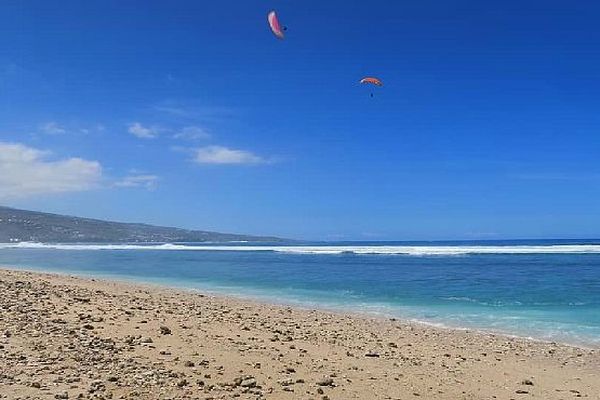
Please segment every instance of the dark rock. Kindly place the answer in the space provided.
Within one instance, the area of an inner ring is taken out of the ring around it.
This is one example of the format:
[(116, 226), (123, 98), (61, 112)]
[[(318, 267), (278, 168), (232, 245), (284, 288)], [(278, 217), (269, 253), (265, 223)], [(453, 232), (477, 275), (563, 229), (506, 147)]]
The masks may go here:
[(74, 301), (75, 300), (79, 302), (86, 303), (90, 303), (90, 298), (82, 297), (74, 297)]
[(334, 382), (332, 378), (330, 377), (324, 377), (320, 379), (315, 383), (319, 386), (332, 386)]
[(178, 381), (177, 384), (178, 387), (183, 387), (188, 385), (188, 381), (186, 379), (182, 379)]
[(280, 382), (280, 384), (283, 386), (287, 386), (292, 385), (296, 382), (293, 379), (289, 378)]
[(103, 391), (105, 388), (103, 381), (99, 380), (95, 380), (90, 383), (90, 388), (87, 390), (91, 393), (93, 393), (97, 391)]
[(160, 326), (160, 333), (163, 335), (170, 335), (172, 332), (170, 328), (166, 326)]

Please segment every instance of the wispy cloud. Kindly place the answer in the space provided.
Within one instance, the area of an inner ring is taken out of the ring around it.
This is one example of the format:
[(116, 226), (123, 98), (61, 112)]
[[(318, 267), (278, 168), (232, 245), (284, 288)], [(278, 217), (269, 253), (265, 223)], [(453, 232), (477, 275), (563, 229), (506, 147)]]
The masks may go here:
[(250, 164), (248, 165), (257, 164), (262, 164), (268, 162), (264, 158), (246, 150), (232, 149), (226, 147), (213, 145), (195, 149), (194, 154), (194, 162), (201, 164), (237, 165)]
[(49, 152), (29, 147), (22, 144), (0, 142), (0, 198), (15, 198), (46, 194), (83, 191), (96, 187), (100, 184), (102, 176), (102, 168), (100, 163), (79, 158), (70, 158), (51, 160)]
[(159, 133), (159, 129), (155, 127), (147, 127), (138, 122), (135, 122), (128, 125), (128, 132), (133, 135), (139, 138), (148, 139), (152, 139), (158, 137)]
[(178, 132), (173, 135), (173, 138), (178, 139), (186, 139), (190, 140), (201, 139), (207, 139), (212, 136), (204, 129), (198, 126), (188, 126), (183, 128)]
[(177, 118), (189, 120), (206, 120), (219, 121), (233, 116), (238, 113), (230, 107), (214, 106), (207, 106), (198, 102), (193, 101), (189, 102), (180, 102), (170, 100), (172, 101), (165, 101), (153, 106), (152, 110)]
[(79, 133), (86, 134), (90, 134), (96, 132), (104, 132), (106, 129), (104, 125), (100, 124), (96, 124), (96, 125), (89, 127), (81, 127), (78, 129)]
[(192, 116), (194, 114), (192, 110), (189, 110), (181, 107), (171, 106), (156, 106), (153, 108), (157, 111), (161, 112), (175, 116), (184, 117)]
[(72, 134), (76, 135), (81, 134), (85, 135), (89, 134), (100, 133), (104, 131), (105, 129), (104, 125), (100, 124), (95, 124), (83, 125), (79, 123), (75, 122), (67, 123), (61, 123), (54, 121), (50, 121), (38, 125), (37, 130), (40, 133), (48, 135), (55, 135)]
[(159, 177), (155, 175), (149, 175), (139, 174), (137, 175), (130, 175), (116, 181), (114, 184), (115, 187), (132, 188), (144, 188), (148, 190), (155, 190), (158, 184)]
[(51, 135), (58, 135), (67, 133), (67, 130), (61, 125), (56, 122), (52, 121), (39, 125), (39, 130), (43, 133)]

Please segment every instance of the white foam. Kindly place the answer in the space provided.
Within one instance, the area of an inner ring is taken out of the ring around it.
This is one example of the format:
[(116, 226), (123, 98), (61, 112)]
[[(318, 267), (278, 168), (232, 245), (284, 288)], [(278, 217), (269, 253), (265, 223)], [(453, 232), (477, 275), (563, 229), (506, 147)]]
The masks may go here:
[(0, 243), (0, 249), (14, 248), (27, 249), (87, 250), (154, 250), (177, 251), (230, 251), (247, 252), (266, 251), (293, 254), (311, 254), (332, 255), (348, 253), (363, 255), (399, 255), (422, 256), (444, 256), (476, 254), (600, 254), (600, 245), (591, 244), (585, 245), (542, 245), (478, 246), (474, 245), (466, 246), (327, 246), (263, 246), (201, 245), (166, 244), (51, 244), (31, 242), (21, 242), (17, 243)]

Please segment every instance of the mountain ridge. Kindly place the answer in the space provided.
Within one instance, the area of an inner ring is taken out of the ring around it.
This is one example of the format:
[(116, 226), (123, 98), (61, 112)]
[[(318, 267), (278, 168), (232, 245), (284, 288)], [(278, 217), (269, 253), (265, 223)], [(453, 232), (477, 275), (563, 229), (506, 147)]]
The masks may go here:
[(228, 242), (239, 241), (262, 242), (283, 242), (288, 240), (276, 237), (227, 233), (160, 226), (143, 223), (120, 222), (26, 210), (0, 206), (0, 242), (26, 242), (59, 243), (160, 243), (183, 242)]

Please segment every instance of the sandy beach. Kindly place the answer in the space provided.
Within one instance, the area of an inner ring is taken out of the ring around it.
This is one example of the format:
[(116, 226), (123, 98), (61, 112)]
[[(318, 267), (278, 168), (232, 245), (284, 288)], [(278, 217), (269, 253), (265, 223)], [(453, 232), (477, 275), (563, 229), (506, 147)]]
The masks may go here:
[(165, 288), (67, 276), (0, 269), (0, 398), (7, 399), (413, 399), (565, 399), (578, 398), (600, 399), (600, 351), (468, 331), (439, 329), (401, 321), (289, 308)]

